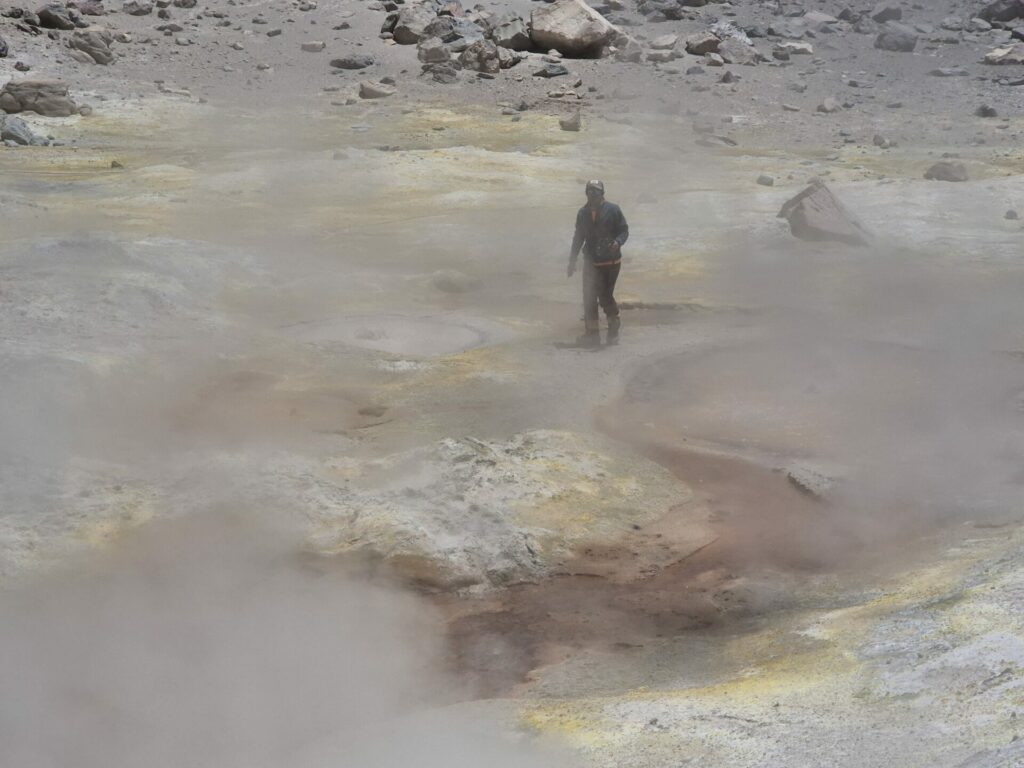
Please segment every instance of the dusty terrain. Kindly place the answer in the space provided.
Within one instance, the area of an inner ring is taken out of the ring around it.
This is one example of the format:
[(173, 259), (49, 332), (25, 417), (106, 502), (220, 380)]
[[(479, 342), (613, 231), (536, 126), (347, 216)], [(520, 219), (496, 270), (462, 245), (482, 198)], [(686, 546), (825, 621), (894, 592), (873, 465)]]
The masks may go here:
[[(137, 17), (113, 7), (89, 20), (123, 36), (107, 66), (70, 58), (67, 31), (33, 34), (3, 5), (0, 78), (61, 77), (86, 116), (17, 115), (52, 145), (0, 147), (0, 588), (0, 678), (16, 681), (0, 705), (0, 744), (13, 744), (18, 766), (97, 765), (400, 766), (412, 756), (440, 765), (1009, 767), (1024, 763), (1018, 713), (1024, 708), (1022, 456), (1024, 441), (1024, 271), (1021, 266), (1024, 155), (1020, 148), (1024, 66), (981, 63), (1011, 32), (971, 21), (985, 5), (953, 1), (901, 6), (919, 38), (912, 54), (875, 49), (879, 23), (806, 22), (807, 11), (841, 15), (841, 3), (712, 3), (659, 22), (631, 4), (602, 10), (645, 51), (640, 60), (562, 58), (570, 74), (542, 79), (543, 50), (487, 79), (464, 69), (451, 84), (422, 76), (416, 48), (379, 37), (387, 12), (364, 2), (213, 3)], [(564, 277), (570, 229), (584, 179), (600, 176), (632, 226), (619, 290), (625, 330), (618, 346), (579, 349), (579, 284)], [(776, 213), (812, 176), (823, 180), (875, 235), (871, 247), (798, 241)], [(685, 38), (722, 20), (751, 31), (762, 62), (718, 67), (681, 50)], [(924, 172), (939, 158), (964, 163), (967, 182), (925, 181)], [(650, 40), (677, 33), (678, 58), (649, 62)], [(394, 95), (363, 100), (357, 83), (394, 78)], [(375, 59), (364, 71), (331, 68), (330, 60), (362, 53)], [(783, 41), (811, 43), (813, 53), (773, 58)], [(537, 3), (494, 3), (485, 12), (528, 14)], [(145, 707), (150, 684), (170, 694)], [(559, 129), (579, 109), (581, 131)], [(227, 531), (195, 524), (230, 517)]]

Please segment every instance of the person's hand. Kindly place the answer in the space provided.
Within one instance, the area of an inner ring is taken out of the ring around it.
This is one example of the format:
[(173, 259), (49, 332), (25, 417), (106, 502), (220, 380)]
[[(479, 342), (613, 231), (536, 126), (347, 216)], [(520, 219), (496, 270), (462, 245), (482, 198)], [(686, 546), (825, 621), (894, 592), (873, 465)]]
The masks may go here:
[(567, 267), (567, 278), (571, 278), (575, 272), (576, 268), (576, 264), (575, 260), (571, 260)]
[(610, 250), (614, 253), (619, 253), (621, 248), (620, 242), (613, 240), (610, 244)]

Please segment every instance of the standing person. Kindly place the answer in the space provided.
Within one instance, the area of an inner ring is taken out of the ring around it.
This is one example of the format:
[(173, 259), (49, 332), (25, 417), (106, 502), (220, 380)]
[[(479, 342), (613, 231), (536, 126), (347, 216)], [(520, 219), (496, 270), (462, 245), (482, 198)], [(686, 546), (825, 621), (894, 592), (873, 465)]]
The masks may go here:
[(585, 332), (579, 342), (590, 347), (600, 344), (598, 304), (603, 309), (608, 321), (607, 342), (612, 345), (617, 342), (620, 325), (619, 310), (613, 295), (621, 264), (621, 248), (628, 239), (629, 231), (626, 220), (619, 206), (605, 200), (603, 181), (591, 180), (586, 183), (587, 203), (577, 212), (574, 236), (566, 275), (571, 278), (576, 270), (577, 259), (581, 248), (584, 254), (583, 279), (583, 293)]

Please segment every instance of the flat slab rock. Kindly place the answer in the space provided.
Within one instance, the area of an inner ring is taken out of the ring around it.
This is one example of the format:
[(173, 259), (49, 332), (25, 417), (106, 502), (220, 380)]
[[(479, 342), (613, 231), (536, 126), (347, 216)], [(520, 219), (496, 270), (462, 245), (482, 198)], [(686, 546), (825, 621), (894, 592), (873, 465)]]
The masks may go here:
[(819, 181), (815, 181), (797, 195), (786, 202), (777, 216), (788, 220), (792, 234), (798, 238), (810, 241), (830, 241), (841, 242), (853, 245), (868, 245), (872, 239), (870, 232), (835, 196), (825, 184)]
[(77, 113), (77, 107), (68, 94), (68, 87), (63, 81), (27, 79), (18, 81), (10, 80), (0, 91), (0, 109), (8, 113), (16, 113), (26, 111), (32, 111), (44, 116), (65, 117)]
[[(713, 540), (705, 506), (695, 503), (691, 490), (658, 465), (643, 458), (610, 455), (595, 446), (593, 437), (558, 431), (531, 431), (497, 443), (470, 438), (450, 439), (374, 461), (340, 457), (320, 470), (317, 495), (305, 507), (313, 510), (311, 544), (319, 553), (362, 555), (387, 562), (407, 578), (438, 588), (493, 587), (538, 580), (557, 571), (579, 546), (615, 542), (670, 512), (684, 519), (685, 540), (674, 537), (670, 544), (676, 557), (684, 556)], [(652, 547), (651, 558), (666, 556), (659, 548)]]

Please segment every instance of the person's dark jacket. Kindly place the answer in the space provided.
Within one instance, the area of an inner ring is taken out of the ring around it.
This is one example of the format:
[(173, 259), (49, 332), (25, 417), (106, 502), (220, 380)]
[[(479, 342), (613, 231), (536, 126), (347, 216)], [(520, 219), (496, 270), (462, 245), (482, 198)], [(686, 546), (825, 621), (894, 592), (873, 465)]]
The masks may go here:
[(628, 224), (618, 205), (604, 200), (594, 220), (589, 205), (584, 205), (577, 213), (575, 229), (570, 258), (574, 262), (582, 248), (585, 258), (593, 263), (614, 262), (620, 259), (620, 252), (610, 248), (612, 241), (617, 242), (620, 247), (627, 241), (629, 234)]

